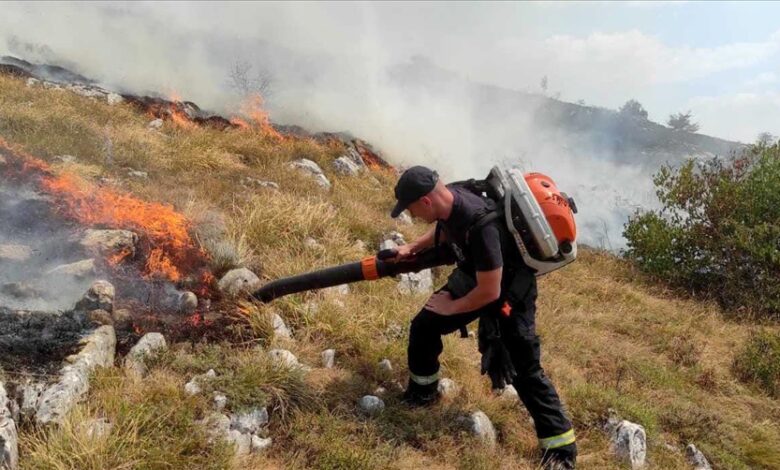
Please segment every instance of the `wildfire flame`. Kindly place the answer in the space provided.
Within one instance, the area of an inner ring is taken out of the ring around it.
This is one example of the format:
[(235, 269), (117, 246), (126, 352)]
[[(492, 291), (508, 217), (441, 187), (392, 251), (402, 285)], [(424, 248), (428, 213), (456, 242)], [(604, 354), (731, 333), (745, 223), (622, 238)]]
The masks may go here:
[[(268, 112), (264, 108), (264, 100), (260, 94), (252, 94), (240, 105), (240, 112), (251, 120), (251, 121), (261, 132), (278, 140), (285, 140), (285, 137), (273, 128)], [(233, 117), (229, 121), (244, 131), (252, 127), (248, 121), (239, 117)]]
[[(143, 274), (152, 277), (161, 277), (175, 282), (182, 279), (184, 271), (205, 263), (207, 256), (195, 243), (188, 232), (189, 224), (186, 218), (168, 205), (146, 202), (110, 189), (91, 187), (75, 175), (67, 173), (55, 175), (46, 163), (30, 155), (11, 148), (7, 142), (0, 137), (0, 150), (5, 152), (20, 174), (36, 174), (39, 188), (54, 197), (58, 204), (57, 208), (62, 215), (86, 225), (132, 230), (149, 242), (149, 252)], [(130, 252), (120, 252), (108, 258), (110, 264), (118, 264), (128, 256)], [(206, 281), (213, 281), (213, 276), (209, 273), (201, 277)]]

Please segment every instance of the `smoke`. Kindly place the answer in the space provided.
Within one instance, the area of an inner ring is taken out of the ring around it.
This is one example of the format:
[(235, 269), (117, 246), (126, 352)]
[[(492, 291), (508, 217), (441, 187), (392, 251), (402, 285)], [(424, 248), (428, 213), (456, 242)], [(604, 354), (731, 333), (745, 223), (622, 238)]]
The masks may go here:
[(93, 273), (82, 276), (74, 276), (55, 270), (58, 267), (83, 260), (84, 256), (79, 257), (79, 250), (73, 238), (75, 231), (57, 221), (50, 212), (51, 200), (28, 188), (8, 185), (0, 181), (0, 266), (0, 305), (8, 308), (51, 312), (71, 309), (96, 278)]
[[(475, 38), (468, 19), (473, 9), (457, 4), (441, 8), (421, 5), (419, 16), (409, 5), (284, 3), (242, 4), (161, 3), (117, 4), (57, 4), (4, 4), (0, 25), (0, 49), (32, 61), (61, 64), (117, 90), (144, 93), (175, 93), (215, 112), (235, 112), (241, 99), (227, 79), (232, 66), (242, 61), (271, 82), (266, 102), (274, 122), (301, 125), (313, 131), (347, 131), (378, 146), (395, 165), (428, 164), (451, 180), (485, 176), (492, 165), (500, 162), (547, 173), (578, 202), (580, 241), (613, 250), (624, 246), (621, 231), (627, 215), (636, 208), (655, 204), (650, 177), (652, 166), (631, 162), (607, 146), (565, 133), (555, 125), (561, 111), (547, 110), (549, 100), (472, 81), (486, 59), (467, 46)], [(534, 83), (546, 72), (542, 70), (527, 70), (517, 83)], [(539, 115), (551, 116), (540, 122)]]

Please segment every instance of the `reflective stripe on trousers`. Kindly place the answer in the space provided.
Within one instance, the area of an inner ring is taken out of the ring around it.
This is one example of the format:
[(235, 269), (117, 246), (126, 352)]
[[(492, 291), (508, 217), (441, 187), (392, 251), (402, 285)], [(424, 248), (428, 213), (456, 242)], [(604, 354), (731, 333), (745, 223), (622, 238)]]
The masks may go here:
[(420, 385), (429, 385), (439, 380), (439, 371), (433, 374), (428, 376), (421, 376), (410, 373), (411, 380)]
[(574, 430), (570, 428), (570, 430), (564, 433), (555, 436), (544, 438), (539, 440), (541, 448), (546, 449), (553, 449), (564, 446), (572, 444), (576, 441)]

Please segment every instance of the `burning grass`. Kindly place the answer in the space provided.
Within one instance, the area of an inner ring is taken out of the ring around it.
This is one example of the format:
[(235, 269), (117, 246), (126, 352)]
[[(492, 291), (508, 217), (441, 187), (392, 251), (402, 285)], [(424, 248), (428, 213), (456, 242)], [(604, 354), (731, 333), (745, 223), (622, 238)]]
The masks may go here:
[[(577, 263), (544, 279), (540, 285), (538, 328), (543, 340), (543, 363), (575, 420), (582, 468), (619, 469), (601, 428), (608, 407), (615, 408), (624, 417), (647, 426), (649, 453), (655, 468), (689, 469), (680, 450), (692, 438), (717, 468), (777, 468), (780, 457), (780, 408), (776, 399), (737, 380), (732, 369), (736, 352), (749, 336), (750, 327), (725, 320), (715, 305), (672, 297), (614, 257), (583, 249)], [(145, 130), (147, 118), (132, 112), (129, 106), (112, 107), (54, 91), (26, 89), (22, 82), (0, 77), (0, 135), (51, 161), (55, 154), (77, 154), (83, 174), (114, 178), (138, 196), (188, 208), (187, 213), (203, 213), (213, 209), (225, 213), (224, 229), (213, 234), (245, 247), (242, 255), (258, 262), (249, 266), (273, 278), (366, 255), (352, 244), (362, 239), (372, 251), (381, 233), (398, 227), (387, 217), (392, 195), (392, 177), (376, 172), (377, 183), (331, 175), (329, 164), (344, 149), (307, 139), (277, 139), (259, 132), (202, 128), (185, 130), (167, 123), (160, 132)], [(405, 381), (405, 342), (409, 322), (425, 299), (399, 296), (392, 279), (353, 285), (350, 295), (298, 294), (272, 304), (293, 330), (296, 342), (286, 344), (303, 362), (316, 368), (304, 378), (305, 389), (321, 397), (311, 408), (290, 406), (289, 420), (271, 429), (274, 444), (268, 456), (235, 468), (359, 468), (369, 466), (400, 468), (536, 468), (536, 437), (520, 405), (491, 397), (487, 381), (480, 374), (475, 341), (446, 336), (442, 372), (462, 386), (456, 401), (409, 413), (398, 403), (391, 384)], [(159, 413), (161, 425), (174, 423), (166, 436), (156, 426), (118, 435), (117, 445), (96, 452), (114, 466), (155, 467), (161, 453), (168, 452), (181, 469), (228, 465), (220, 450), (198, 445), (179, 423), (208, 408), (208, 397), (186, 398), (180, 388), (193, 375), (214, 367), (241, 405), (267, 400), (253, 393), (266, 387), (295, 396), (297, 388), (277, 385), (293, 379), (264, 379), (264, 369), (253, 363), (261, 352), (222, 343), (202, 349), (174, 351), (175, 360), (153, 364), (151, 377), (136, 384), (118, 370), (99, 375), (87, 412), (119, 417), (118, 410), (131, 414), (137, 406)], [(22, 435), (23, 454), (36, 453), (34, 461), (59, 469), (86, 458), (78, 440), (51, 432), (45, 440)], [(496, 452), (484, 452), (470, 438), (447, 427), (451, 415), (479, 409), (491, 416), (500, 434)], [(380, 384), (389, 388), (386, 413), (379, 420), (367, 420), (353, 411), (356, 397), (373, 391)], [(290, 160), (305, 157), (319, 162), (335, 185), (329, 194), (285, 166)], [(282, 191), (244, 188), (239, 181), (247, 176), (276, 181)], [(336, 347), (336, 369), (318, 369), (320, 350)], [(259, 325), (249, 342), (276, 345), (265, 325)], [(123, 175), (126, 166), (150, 172), (150, 180), (132, 180)], [(379, 373), (376, 363), (386, 357), (395, 365), (392, 374)], [(313, 236), (324, 248), (314, 252), (301, 245), (304, 237)], [(409, 239), (422, 227), (401, 227)], [(143, 397), (151, 386), (153, 408)], [(110, 157), (104, 142), (112, 142)]]

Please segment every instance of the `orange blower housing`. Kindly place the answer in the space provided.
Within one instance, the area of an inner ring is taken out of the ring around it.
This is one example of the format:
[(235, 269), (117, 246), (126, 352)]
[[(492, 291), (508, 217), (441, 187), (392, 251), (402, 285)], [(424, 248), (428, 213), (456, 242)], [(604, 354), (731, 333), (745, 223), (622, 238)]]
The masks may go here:
[(525, 173), (524, 178), (541, 209), (554, 234), (558, 244), (571, 243), (576, 240), (576, 226), (573, 214), (577, 208), (572, 208), (573, 202), (567, 195), (559, 190), (551, 178), (541, 173)]

